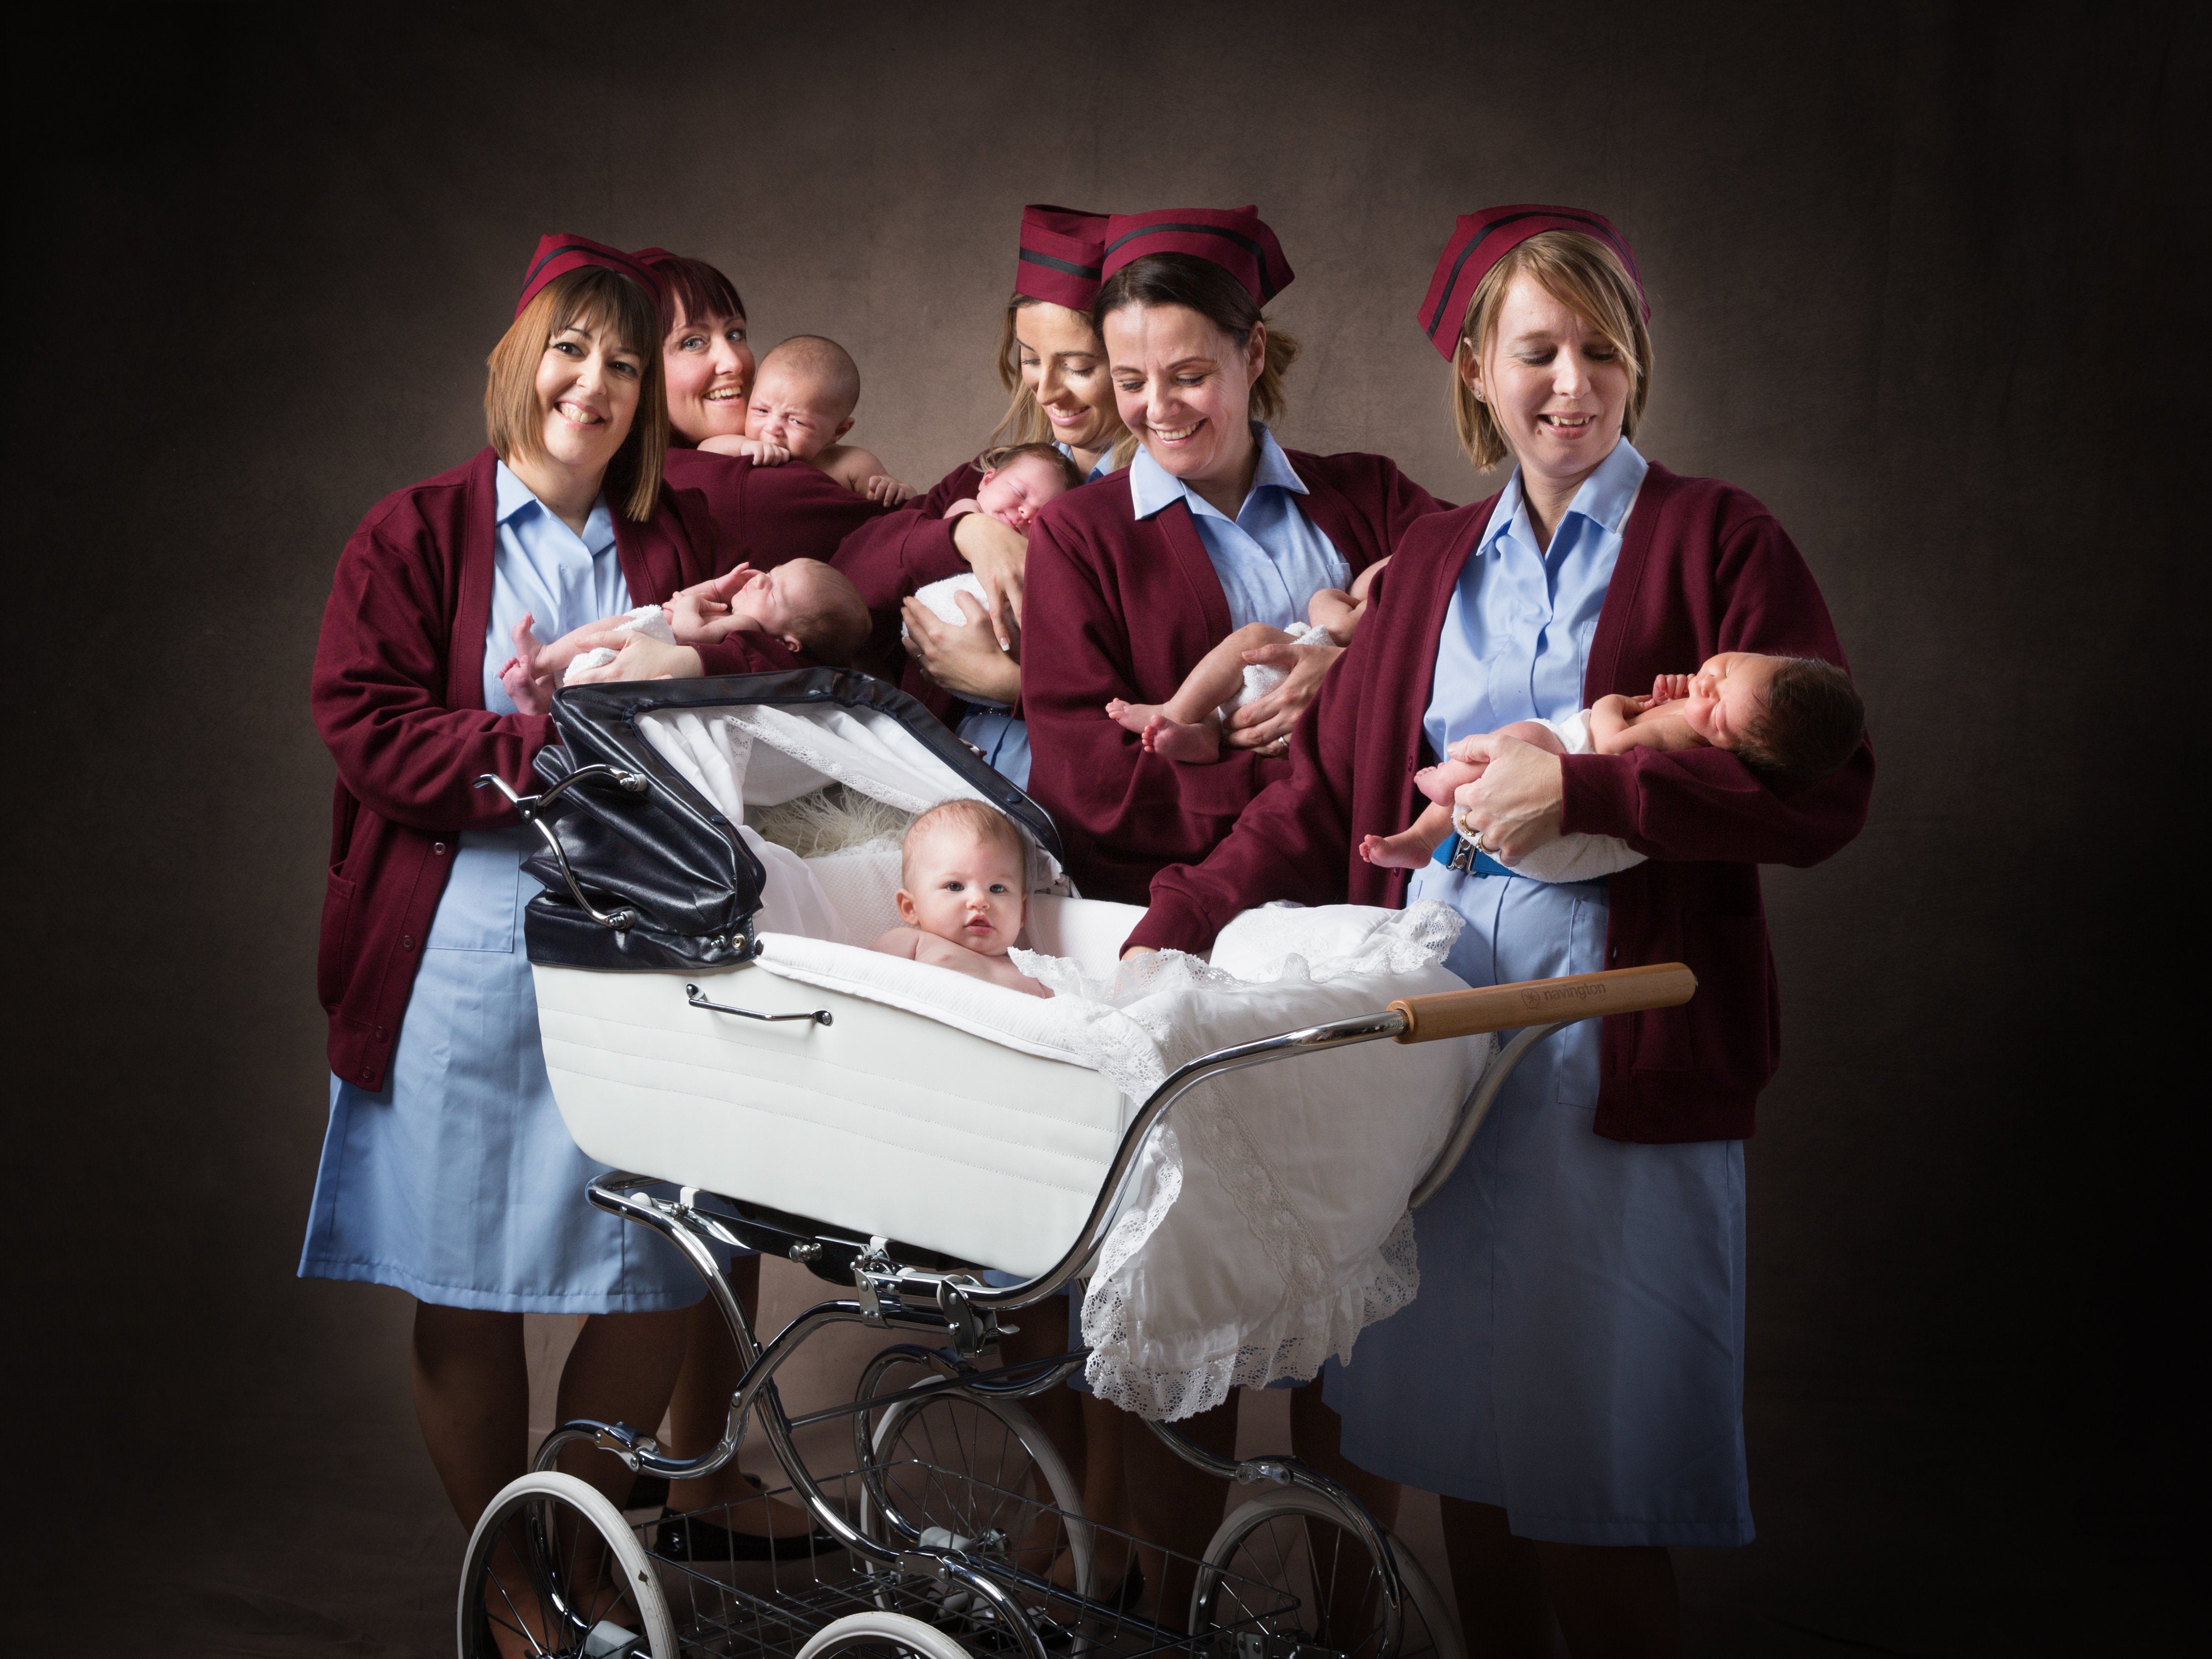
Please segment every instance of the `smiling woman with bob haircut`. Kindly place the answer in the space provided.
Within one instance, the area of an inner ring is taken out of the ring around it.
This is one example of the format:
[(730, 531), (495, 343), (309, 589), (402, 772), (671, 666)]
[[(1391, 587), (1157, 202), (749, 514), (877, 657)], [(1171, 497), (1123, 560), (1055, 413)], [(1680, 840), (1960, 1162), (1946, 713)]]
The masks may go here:
[[(1437, 1492), (1471, 1651), (1547, 1654), (1554, 1611), (1575, 1653), (1679, 1653), (1671, 1546), (1739, 1546), (1753, 1537), (1741, 1419), (1746, 1243), (1743, 1141), (1777, 1059), (1778, 1016), (1758, 863), (1816, 864), (1850, 842), (1866, 817), (1874, 766), (1867, 746), (1820, 782), (1793, 782), (1720, 748), (1560, 755), (1492, 733), (1513, 720), (1563, 720), (1611, 692), (1638, 694), (1723, 652), (1844, 659), (1817, 584), (1774, 515), (1740, 489), (1648, 464), (1630, 442), (1649, 393), (1652, 357), (1643, 286), (1626, 238), (1596, 213), (1521, 204), (1461, 216), (1443, 249), (1419, 320), (1452, 370), (1455, 425), (1474, 465), (1516, 464), (1502, 493), (1418, 524), (1372, 592), (1369, 617), (1292, 740), (1293, 773), (1259, 798), (1205, 862), (1163, 872), (1130, 947), (1202, 950), (1237, 911), (1266, 902), (1450, 904), (1466, 923), (1449, 965), (1475, 987), (1680, 959), (1698, 979), (1687, 1006), (1569, 1026), (1521, 1060), (1455, 1176), (1419, 1213), (1420, 1297), (1361, 1337), (1354, 1364), (1327, 1372), (1344, 1455), (1371, 1474)], [(1361, 840), (1411, 821), (1416, 767), (1465, 738), (1486, 771), (1457, 796), (1468, 842), (1411, 876), (1363, 860)], [(1550, 884), (1513, 872), (1526, 853), (1570, 831), (1621, 838), (1649, 860), (1596, 881)]]
[[(536, 884), (521, 873), (525, 836), (504, 798), (476, 781), (488, 772), (528, 793), (534, 755), (554, 738), (550, 719), (517, 713), (499, 678), (523, 624), (553, 635), (712, 579), (713, 535), (698, 496), (665, 487), (660, 320), (653, 277), (629, 254), (578, 236), (547, 236), (533, 257), (513, 322), (490, 356), (484, 405), (489, 446), (465, 465), (388, 496), (370, 511), (340, 556), (315, 660), (312, 710), (338, 774), (319, 966), (319, 994), (329, 1015), (330, 1120), (299, 1272), (392, 1285), (414, 1297), (414, 1401), (431, 1458), (465, 1528), (526, 1464), (527, 1398), (522, 1314), (587, 1315), (561, 1382), (560, 1415), (659, 1422), (681, 1352), (683, 1311), (702, 1286), (677, 1254), (588, 1206), (582, 1191), (597, 1172), (568, 1137), (546, 1081), (521, 915)], [(740, 642), (632, 658), (624, 672), (744, 672), (762, 647)], [(603, 1485), (629, 1480), (613, 1460), (585, 1457), (575, 1472)]]

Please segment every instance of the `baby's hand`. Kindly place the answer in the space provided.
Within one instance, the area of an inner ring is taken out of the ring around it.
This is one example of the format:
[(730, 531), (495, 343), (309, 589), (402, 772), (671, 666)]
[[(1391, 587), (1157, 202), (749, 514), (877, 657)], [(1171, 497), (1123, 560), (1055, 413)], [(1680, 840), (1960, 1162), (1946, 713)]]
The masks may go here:
[(732, 572), (682, 592), (661, 608), (661, 615), (668, 618), (668, 627), (680, 646), (711, 644), (730, 631), (730, 604), (722, 596), (733, 592), (752, 579), (752, 566), (740, 563)]
[(860, 491), (867, 499), (893, 507), (902, 506), (917, 492), (893, 477), (878, 474), (867, 478)]
[(747, 459), (760, 465), (779, 465), (787, 463), (792, 458), (790, 450), (768, 441), (730, 434), (721, 434), (702, 440), (698, 446), (702, 450)]
[(1689, 682), (1692, 677), (1688, 674), (1660, 674), (1656, 677), (1649, 700), (1640, 700), (1644, 708), (1687, 697), (1689, 694)]

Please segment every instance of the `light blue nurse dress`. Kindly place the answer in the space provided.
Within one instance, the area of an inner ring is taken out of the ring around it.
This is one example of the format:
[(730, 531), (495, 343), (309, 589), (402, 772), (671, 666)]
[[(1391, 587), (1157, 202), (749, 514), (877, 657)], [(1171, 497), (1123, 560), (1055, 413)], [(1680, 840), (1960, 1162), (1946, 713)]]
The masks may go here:
[[(564, 1127), (547, 1081), (523, 927), (523, 908), (540, 887), (520, 870), (526, 831), (518, 829), (461, 834), (451, 875), (428, 933), (384, 1090), (374, 1093), (332, 1075), (329, 1121), (299, 1274), (392, 1285), (425, 1302), (477, 1310), (572, 1314), (662, 1310), (698, 1301), (704, 1286), (673, 1248), (652, 1232), (590, 1206), (583, 1190), (604, 1170), (584, 1157)], [(512, 651), (511, 629), (527, 611), (544, 641), (631, 607), (605, 501), (596, 503), (580, 538), (501, 464), (496, 467), (498, 535), (483, 682), (487, 709), (515, 713), (496, 676)]]
[[(1326, 1396), (1344, 1418), (1343, 1451), (1362, 1468), (1428, 1490), (1505, 1509), (1513, 1534), (1534, 1540), (1598, 1545), (1735, 1546), (1753, 1538), (1741, 1418), (1746, 1261), (1744, 1164), (1741, 1141), (1639, 1146), (1601, 1138), (1592, 1131), (1599, 1077), (1598, 1022), (1570, 1025), (1523, 1057), (1452, 1180), (1415, 1216), (1421, 1283), (1413, 1304), (1361, 1334), (1350, 1366), (1330, 1366)], [(1424, 730), (1431, 748), (1518, 720), (1564, 717), (1580, 708), (1590, 641), (1646, 463), (1625, 440), (1582, 486), (1546, 552), (1539, 554), (1516, 473), (1469, 556), (1446, 616)], [(1414, 875), (1409, 896), (1448, 902), (1468, 922), (1448, 965), (1474, 987), (1602, 969), (1609, 907), (1604, 882), (1555, 885), (1506, 875), (1459, 874), (1434, 861)]]
[[(1016, 717), (1009, 706), (971, 701), (956, 731), (961, 738), (979, 750), (985, 762), (1018, 787), (1026, 789), (1030, 768), (1031, 756), (1025, 721)], [(1110, 451), (1102, 453), (1088, 475), (1087, 483), (1106, 476), (1113, 471)], [(1057, 441), (1053, 447), (1073, 459), (1072, 446)]]

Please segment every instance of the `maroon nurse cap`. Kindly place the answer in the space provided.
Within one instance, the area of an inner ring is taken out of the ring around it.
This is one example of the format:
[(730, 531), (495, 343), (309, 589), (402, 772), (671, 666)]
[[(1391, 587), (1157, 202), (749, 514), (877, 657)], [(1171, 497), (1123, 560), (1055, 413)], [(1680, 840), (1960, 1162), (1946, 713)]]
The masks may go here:
[(1015, 291), (1028, 297), (1084, 312), (1091, 311), (1101, 283), (1101, 263), (1109, 216), (1046, 204), (1030, 204), (1023, 211)]
[(1206, 260), (1229, 271), (1259, 304), (1264, 305), (1289, 286), (1294, 276), (1273, 232), (1259, 217), (1254, 205), (1235, 210), (1173, 209), (1138, 215), (1114, 215), (1108, 222), (1103, 275), (1108, 277), (1138, 258), (1154, 253), (1182, 252)]
[(645, 258), (647, 253), (659, 253), (660, 250), (647, 250), (636, 255), (574, 234), (549, 234), (542, 237), (532, 258), (516, 307), (517, 317), (538, 292), (557, 277), (579, 268), (595, 266), (614, 270), (638, 283), (657, 303), (662, 285)]
[(1651, 313), (1629, 242), (1607, 219), (1595, 212), (1570, 207), (1533, 204), (1494, 206), (1459, 216), (1440, 257), (1417, 319), (1424, 332), (1445, 360), (1453, 359), (1468, 305), (1479, 283), (1507, 252), (1528, 238), (1547, 230), (1572, 230), (1593, 236), (1608, 246), (1620, 258), (1636, 286), (1644, 320)]

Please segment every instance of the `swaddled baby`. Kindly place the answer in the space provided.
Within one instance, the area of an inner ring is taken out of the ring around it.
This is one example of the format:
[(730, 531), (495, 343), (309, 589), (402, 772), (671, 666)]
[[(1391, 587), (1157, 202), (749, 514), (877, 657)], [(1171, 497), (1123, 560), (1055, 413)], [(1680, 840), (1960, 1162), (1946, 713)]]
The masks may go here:
[(914, 819), (902, 848), (902, 884), (894, 899), (903, 925), (884, 933), (872, 949), (945, 968), (1040, 998), (1052, 994), (1041, 983), (1018, 972), (1007, 957), (1025, 927), (1028, 908), (1027, 847), (1013, 822), (983, 802), (966, 799), (945, 801)]
[[(1641, 747), (1668, 751), (1711, 746), (1735, 752), (1752, 769), (1796, 784), (1812, 782), (1841, 768), (1858, 748), (1863, 731), (1863, 704), (1844, 670), (1823, 660), (1724, 652), (1707, 660), (1694, 674), (1659, 675), (1649, 696), (1608, 695), (1571, 722), (1516, 721), (1489, 735), (1510, 737), (1555, 753), (1620, 754)], [(1364, 836), (1360, 853), (1368, 862), (1386, 867), (1418, 868), (1429, 860), (1453, 828), (1455, 792), (1482, 776), (1487, 763), (1462, 756), (1465, 738), (1453, 744), (1445, 762), (1415, 774), (1415, 787), (1431, 801), (1409, 828), (1393, 835)]]

